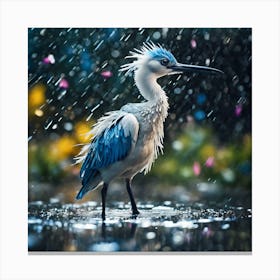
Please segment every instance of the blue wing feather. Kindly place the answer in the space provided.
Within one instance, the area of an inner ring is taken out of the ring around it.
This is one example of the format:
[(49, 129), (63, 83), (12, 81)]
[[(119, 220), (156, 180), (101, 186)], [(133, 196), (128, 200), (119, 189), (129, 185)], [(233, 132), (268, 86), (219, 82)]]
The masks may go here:
[(83, 186), (88, 184), (91, 180), (92, 176), (95, 176), (99, 171), (99, 169), (105, 168), (110, 165), (116, 162), (124, 159), (128, 154), (131, 148), (132, 142), (132, 137), (130, 134), (125, 136), (124, 130), (120, 122), (121, 117), (115, 124), (104, 130), (102, 134), (92, 140), (91, 146), (87, 155), (82, 165), (80, 172), (80, 177), (82, 178), (82, 182)]

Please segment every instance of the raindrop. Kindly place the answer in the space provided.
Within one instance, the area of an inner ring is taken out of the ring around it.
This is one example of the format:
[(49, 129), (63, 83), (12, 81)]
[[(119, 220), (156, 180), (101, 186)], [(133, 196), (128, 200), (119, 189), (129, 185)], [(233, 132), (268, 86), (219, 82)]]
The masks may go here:
[(178, 87), (174, 89), (174, 93), (176, 94), (180, 94), (181, 93), (181, 89)]
[(99, 49), (99, 48), (104, 42), (104, 40), (101, 40), (97, 46), (96, 46), (94, 50), (95, 50), (95, 51)]
[(120, 52), (118, 50), (114, 50), (111, 52), (111, 56), (114, 58), (116, 58), (120, 56)]
[(232, 79), (233, 85), (235, 85), (239, 82), (239, 78), (236, 74), (235, 77), (234, 75)]
[(90, 113), (90, 114), (86, 119), (86, 121), (89, 121), (91, 118), (93, 114), (94, 113)]
[(166, 38), (168, 32), (168, 28), (162, 28), (162, 34), (163, 38)]
[(67, 92), (66, 88), (65, 90), (61, 91), (61, 92), (57, 98), (58, 100), (62, 99), (62, 98)]
[(68, 131), (70, 131), (74, 128), (73, 127), (72, 123), (68, 122), (67, 121), (64, 125), (64, 129)]
[(52, 120), (44, 127), (46, 131), (49, 127), (50, 127), (53, 122), (53, 120)]
[(238, 88), (239, 91), (243, 91), (244, 90), (244, 86), (243, 85), (239, 85)]
[(125, 38), (124, 39), (125, 42), (128, 41), (129, 38), (131, 37), (132, 33), (131, 34), (127, 34), (129, 35)]
[(109, 38), (110, 38), (114, 36), (116, 32), (116, 29), (115, 29), (110, 33)]
[(62, 77), (61, 77), (55, 82), (55, 86), (58, 86), (60, 82), (62, 79)]
[(223, 41), (224, 44), (228, 44), (231, 40), (231, 38), (229, 37), (225, 37)]
[(176, 81), (180, 80), (182, 76), (183, 75), (179, 75), (176, 79)]
[(193, 89), (190, 89), (187, 91), (188, 95), (194, 94), (193, 93)]
[(87, 92), (85, 90), (81, 95), (82, 98)]
[(100, 107), (100, 104), (97, 104), (93, 109), (92, 108), (90, 112), (94, 112), (96, 109)]
[(116, 101), (119, 97), (121, 95), (117, 94), (112, 100), (112, 101)]
[(52, 75), (47, 81), (47, 85), (48, 84), (52, 81), (53, 77)]
[(160, 32), (157, 31), (153, 33), (153, 38), (156, 40), (158, 40), (161, 36)]
[(44, 36), (46, 31), (45, 27), (44, 29), (41, 29), (40, 34), (42, 36)]
[(204, 39), (208, 41), (210, 38), (210, 34), (207, 32), (205, 32), (204, 35)]
[(105, 61), (101, 67), (101, 69), (103, 69), (108, 65), (108, 61)]
[(207, 119), (208, 118), (212, 115), (213, 111), (212, 109), (207, 115)]

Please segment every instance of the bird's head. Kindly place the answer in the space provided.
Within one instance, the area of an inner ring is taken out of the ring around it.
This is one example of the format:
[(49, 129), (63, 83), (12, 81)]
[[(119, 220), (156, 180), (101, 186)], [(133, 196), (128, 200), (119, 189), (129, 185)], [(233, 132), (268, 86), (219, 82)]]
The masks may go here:
[(143, 70), (146, 73), (152, 73), (158, 78), (166, 75), (179, 74), (183, 72), (199, 72), (217, 74), (223, 74), (223, 71), (213, 68), (204, 66), (190, 65), (179, 63), (177, 61), (173, 54), (162, 47), (158, 46), (153, 43), (144, 43), (140, 49), (134, 49), (134, 51), (131, 51), (129, 56), (125, 57), (136, 59), (132, 62), (121, 66), (120, 71), (125, 71), (128, 73), (139, 70)]

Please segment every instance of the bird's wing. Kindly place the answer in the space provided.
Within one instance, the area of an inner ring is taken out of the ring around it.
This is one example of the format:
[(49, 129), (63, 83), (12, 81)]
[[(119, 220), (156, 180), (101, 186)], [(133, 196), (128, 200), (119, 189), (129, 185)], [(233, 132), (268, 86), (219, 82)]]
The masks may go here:
[(114, 111), (99, 119), (93, 130), (94, 137), (88, 149), (88, 152), (84, 160), (80, 171), (80, 175), (83, 185), (86, 185), (99, 170), (105, 168), (118, 161), (125, 159), (135, 145), (138, 136), (139, 124), (135, 116), (129, 113), (118, 111)]

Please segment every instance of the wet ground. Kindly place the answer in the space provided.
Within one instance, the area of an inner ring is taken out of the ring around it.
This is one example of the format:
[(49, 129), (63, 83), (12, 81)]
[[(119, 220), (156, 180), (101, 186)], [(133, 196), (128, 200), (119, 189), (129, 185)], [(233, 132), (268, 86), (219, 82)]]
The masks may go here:
[(120, 202), (109, 204), (106, 210), (107, 217), (104, 224), (101, 219), (101, 205), (95, 202), (87, 202), (83, 204), (61, 204), (55, 200), (50, 203), (44, 203), (40, 201), (29, 202), (28, 211), (28, 245), (29, 251), (98, 252), (114, 252), (118, 251), (133, 252), (137, 251), (150, 252), (167, 251), (171, 252), (208, 251), (231, 251), (246, 252), (251, 251), (251, 222), (252, 214), (250, 209), (239, 206), (221, 205), (216, 204), (190, 203), (189, 205), (167, 201), (160, 203), (138, 203), (138, 208), (141, 213), (137, 218), (131, 216), (130, 205)]

